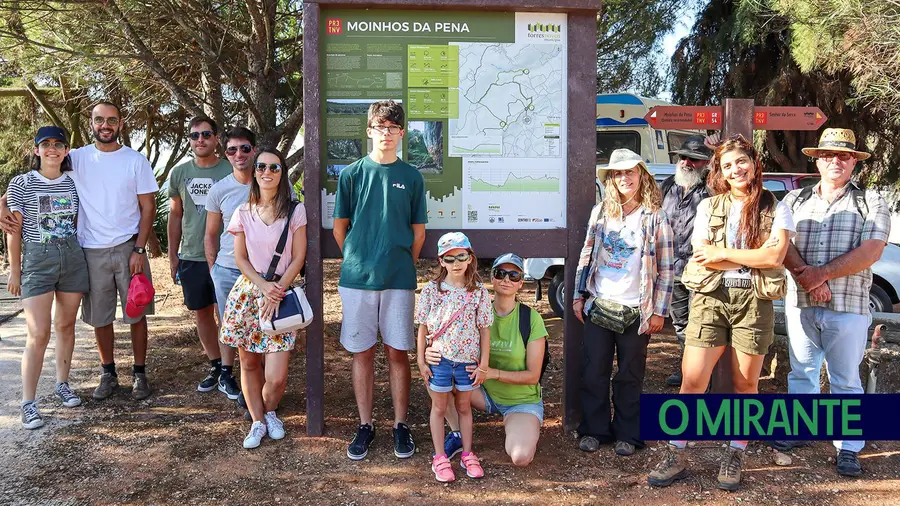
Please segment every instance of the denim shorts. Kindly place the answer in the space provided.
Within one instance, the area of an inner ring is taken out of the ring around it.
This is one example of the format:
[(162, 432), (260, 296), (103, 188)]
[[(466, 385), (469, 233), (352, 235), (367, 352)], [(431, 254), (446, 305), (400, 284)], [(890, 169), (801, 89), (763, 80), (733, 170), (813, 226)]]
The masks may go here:
[(515, 405), (505, 405), (497, 403), (492, 399), (485, 388), (481, 387), (480, 389), (483, 395), (485, 402), (485, 411), (490, 414), (500, 414), (505, 418), (507, 415), (515, 413), (524, 413), (533, 415), (538, 419), (540, 424), (543, 424), (544, 412), (544, 408), (542, 400), (537, 403), (526, 403)]
[(471, 391), (477, 388), (473, 385), (473, 381), (469, 376), (470, 373), (466, 371), (466, 367), (477, 364), (473, 362), (469, 363), (455, 362), (442, 357), (438, 365), (430, 365), (432, 376), (429, 380), (429, 387), (432, 391), (443, 393), (450, 392), (455, 388), (459, 391)]

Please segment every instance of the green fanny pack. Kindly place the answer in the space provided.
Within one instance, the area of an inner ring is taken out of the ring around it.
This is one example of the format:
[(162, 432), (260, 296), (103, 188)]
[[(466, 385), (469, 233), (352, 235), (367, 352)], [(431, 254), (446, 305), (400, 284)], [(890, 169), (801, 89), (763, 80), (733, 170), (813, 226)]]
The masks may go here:
[(588, 314), (591, 320), (594, 324), (620, 334), (624, 334), (625, 330), (637, 321), (640, 315), (639, 309), (626, 306), (610, 300), (596, 298), (593, 302)]

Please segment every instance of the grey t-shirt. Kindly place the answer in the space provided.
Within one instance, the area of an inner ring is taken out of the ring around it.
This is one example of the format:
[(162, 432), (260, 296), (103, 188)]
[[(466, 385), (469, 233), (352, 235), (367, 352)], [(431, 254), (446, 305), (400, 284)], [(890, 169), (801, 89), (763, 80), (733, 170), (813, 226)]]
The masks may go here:
[(227, 226), (230, 222), (233, 214), (238, 207), (249, 201), (250, 184), (242, 184), (236, 180), (233, 173), (214, 184), (208, 193), (206, 204), (206, 212), (212, 212), (221, 213), (223, 222), (222, 232), (220, 238), (220, 246), (215, 263), (223, 267), (236, 269), (237, 267), (234, 257), (234, 235), (227, 232)]

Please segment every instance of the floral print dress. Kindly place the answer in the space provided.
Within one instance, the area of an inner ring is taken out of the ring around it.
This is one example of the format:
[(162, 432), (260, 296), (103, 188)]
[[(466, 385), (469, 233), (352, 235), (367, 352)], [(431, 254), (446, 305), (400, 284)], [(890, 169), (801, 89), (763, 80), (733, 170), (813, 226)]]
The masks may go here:
[(291, 332), (274, 335), (269, 335), (263, 332), (259, 323), (259, 310), (260, 302), (263, 297), (262, 291), (242, 274), (236, 282), (229, 295), (224, 312), (219, 339), (221, 343), (236, 348), (241, 348), (249, 352), (265, 354), (293, 350), (295, 343), (295, 333)]

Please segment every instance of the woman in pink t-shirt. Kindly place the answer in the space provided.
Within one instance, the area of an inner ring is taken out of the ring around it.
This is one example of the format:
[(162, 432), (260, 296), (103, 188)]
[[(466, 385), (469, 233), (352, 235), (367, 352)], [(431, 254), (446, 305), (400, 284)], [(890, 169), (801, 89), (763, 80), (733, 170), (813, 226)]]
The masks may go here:
[[(305, 261), (307, 220), (304, 206), (298, 203), (291, 213), (293, 191), (286, 173), (287, 165), (282, 154), (275, 150), (263, 150), (258, 153), (254, 164), (255, 176), (251, 181), (249, 201), (239, 207), (233, 215), (227, 230), (235, 235), (234, 252), (237, 265), (242, 273), (231, 290), (224, 312), (220, 342), (239, 349), (242, 387), (253, 422), (242, 446), (248, 449), (258, 447), (266, 433), (272, 439), (282, 439), (285, 435), (282, 422), (277, 418), (275, 411), (285, 391), (290, 351), (294, 348), (295, 336), (293, 332), (275, 335), (265, 335), (260, 325), (260, 319), (270, 319), (285, 293), (299, 274)], [(268, 281), (262, 277), (268, 270), (287, 219), (290, 223), (286, 245), (275, 271), (276, 279)], [(263, 354), (266, 358), (265, 370), (262, 366)]]

